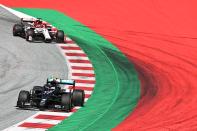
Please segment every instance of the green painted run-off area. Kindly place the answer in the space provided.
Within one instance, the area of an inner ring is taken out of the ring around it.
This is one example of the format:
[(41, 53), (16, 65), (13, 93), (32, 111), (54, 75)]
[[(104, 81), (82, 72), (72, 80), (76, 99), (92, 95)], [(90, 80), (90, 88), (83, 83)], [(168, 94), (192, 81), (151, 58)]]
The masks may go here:
[(85, 51), (92, 63), (95, 70), (96, 78), (96, 83), (93, 94), (83, 108), (82, 108), (73, 115), (56, 126), (48, 130), (51, 131), (74, 131), (78, 130), (97, 131), (95, 130), (102, 131), (109, 130), (113, 128), (126, 118), (129, 114), (135, 108), (137, 103), (140, 96), (140, 82), (138, 78), (137, 74), (133, 66), (123, 54), (114, 46), (109, 42), (85, 26), (78, 22), (63, 14), (53, 10), (43, 9), (37, 9), (17, 8), (17, 10), (36, 17), (40, 17), (51, 24), (60, 29), (64, 30), (66, 34), (76, 42)]

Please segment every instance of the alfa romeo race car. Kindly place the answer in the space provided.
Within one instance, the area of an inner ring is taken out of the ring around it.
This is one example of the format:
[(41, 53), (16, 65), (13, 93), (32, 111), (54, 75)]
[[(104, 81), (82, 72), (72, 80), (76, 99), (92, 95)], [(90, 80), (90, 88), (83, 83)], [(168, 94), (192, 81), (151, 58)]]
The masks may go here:
[(58, 43), (63, 43), (64, 41), (64, 32), (62, 30), (58, 30), (45, 22), (41, 20), (41, 18), (36, 19), (30, 18), (29, 19), (21, 18), (21, 22), (19, 24), (15, 24), (13, 27), (13, 36), (19, 36), (25, 38), (27, 41), (32, 42), (37, 40), (38, 41), (43, 40), (48, 43), (52, 42), (54, 40)]
[[(61, 109), (61, 110), (69, 112), (75, 106), (82, 106), (84, 105), (84, 101), (85, 95), (84, 90), (81, 90), (75, 89), (75, 81), (73, 80), (67, 80), (56, 78), (51, 77), (46, 79), (48, 80), (44, 86), (34, 86), (30, 91), (22, 90), (19, 92), (17, 104), (16, 106), (22, 109), (33, 108), (37, 108), (41, 110), (50, 109)], [(71, 88), (64, 89), (59, 85), (71, 85)]]

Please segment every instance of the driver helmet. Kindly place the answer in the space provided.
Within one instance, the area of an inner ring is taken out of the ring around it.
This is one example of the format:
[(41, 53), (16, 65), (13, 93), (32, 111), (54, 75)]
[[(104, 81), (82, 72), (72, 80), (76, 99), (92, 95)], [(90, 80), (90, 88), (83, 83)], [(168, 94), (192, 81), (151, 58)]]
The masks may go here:
[(51, 83), (52, 86), (56, 86), (58, 83), (56, 79), (53, 79)]
[(42, 24), (42, 21), (39, 19), (38, 19), (34, 22), (37, 24)]

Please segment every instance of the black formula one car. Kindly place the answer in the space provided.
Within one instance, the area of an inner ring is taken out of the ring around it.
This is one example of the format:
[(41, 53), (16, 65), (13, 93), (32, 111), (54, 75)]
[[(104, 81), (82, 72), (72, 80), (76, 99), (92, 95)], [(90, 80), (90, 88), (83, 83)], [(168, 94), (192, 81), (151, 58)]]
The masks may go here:
[(30, 42), (37, 41), (43, 41), (49, 43), (53, 41), (56, 41), (58, 43), (63, 43), (64, 41), (64, 32), (62, 30), (58, 30), (45, 22), (40, 19), (42, 18), (35, 19), (31, 18), (33, 19), (28, 18), (30, 19), (21, 18), (21, 22), (19, 24), (15, 24), (13, 27), (13, 36), (19, 36), (24, 38), (28, 41)]
[[(51, 78), (47, 78), (47, 81), (45, 85), (43, 86), (35, 86), (29, 91), (21, 90), (18, 96), (17, 107), (22, 108), (20, 109), (25, 109), (34, 107), (40, 109), (40, 110), (51, 109), (58, 109), (69, 112), (75, 106), (82, 106), (84, 105), (84, 101), (85, 95), (84, 90), (79, 90), (75, 89), (75, 81), (73, 80), (65, 80), (57, 78), (49, 77)], [(71, 85), (72, 88), (66, 89), (62, 89), (60, 86), (60, 84), (67, 85)]]

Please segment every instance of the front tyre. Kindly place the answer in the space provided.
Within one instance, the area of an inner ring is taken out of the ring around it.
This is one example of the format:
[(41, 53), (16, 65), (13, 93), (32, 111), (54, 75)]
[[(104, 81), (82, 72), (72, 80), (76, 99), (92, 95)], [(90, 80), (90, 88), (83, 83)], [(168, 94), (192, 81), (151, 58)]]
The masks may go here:
[(29, 91), (22, 90), (22, 92), (21, 90), (18, 97), (17, 106), (17, 107), (22, 108), (26, 107), (25, 106), (25, 103), (30, 101), (30, 95)]
[(50, 39), (45, 39), (44, 42), (47, 43), (51, 43), (53, 41)]
[(34, 32), (34, 30), (32, 29), (28, 29), (26, 32), (26, 40), (30, 42), (33, 42)]
[(56, 34), (56, 39), (57, 43), (64, 43), (64, 32), (62, 30), (58, 30)]
[(32, 95), (33, 105), (36, 105), (34, 106), (39, 107), (40, 101), (41, 101), (44, 90), (44, 87), (40, 86), (34, 86), (32, 90)]

